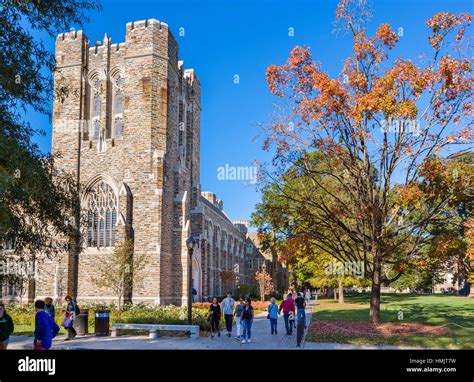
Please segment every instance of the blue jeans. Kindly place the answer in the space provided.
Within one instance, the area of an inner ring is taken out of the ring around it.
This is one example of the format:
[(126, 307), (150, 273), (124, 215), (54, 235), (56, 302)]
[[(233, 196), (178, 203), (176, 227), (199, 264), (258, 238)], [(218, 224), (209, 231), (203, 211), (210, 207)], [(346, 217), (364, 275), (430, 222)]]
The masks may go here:
[(277, 325), (278, 319), (276, 318), (270, 318), (271, 334), (273, 334), (277, 332)]
[(292, 334), (293, 328), (292, 329), (292, 324), (290, 324), (289, 319), (289, 313), (284, 313), (284, 318), (285, 326), (287, 334)]
[(245, 341), (246, 338), (250, 340), (251, 338), (251, 330), (252, 322), (249, 320), (245, 319), (243, 321), (242, 319), (243, 331), (242, 339), (244, 339)]
[(299, 308), (297, 312), (297, 324), (299, 324), (301, 318), (302, 320), (303, 318), (304, 325), (306, 328), (306, 318), (305, 309), (303, 308)]

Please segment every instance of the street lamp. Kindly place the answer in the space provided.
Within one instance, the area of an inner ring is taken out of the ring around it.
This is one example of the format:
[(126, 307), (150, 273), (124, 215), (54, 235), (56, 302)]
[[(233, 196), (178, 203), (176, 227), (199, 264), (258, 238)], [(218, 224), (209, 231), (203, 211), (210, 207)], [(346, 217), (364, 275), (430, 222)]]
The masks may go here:
[(193, 290), (192, 281), (192, 270), (193, 250), (197, 243), (193, 236), (191, 234), (186, 241), (186, 243), (188, 251), (188, 324), (191, 325), (192, 323), (192, 288)]

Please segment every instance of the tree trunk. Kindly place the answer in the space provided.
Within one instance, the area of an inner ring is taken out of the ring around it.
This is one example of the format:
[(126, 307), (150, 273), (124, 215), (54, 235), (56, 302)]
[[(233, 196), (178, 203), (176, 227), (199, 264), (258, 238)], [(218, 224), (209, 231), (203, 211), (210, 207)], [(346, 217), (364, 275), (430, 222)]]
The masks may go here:
[(380, 322), (380, 298), (381, 276), (381, 263), (379, 258), (376, 255), (374, 258), (374, 265), (372, 279), (371, 297), (370, 306), (370, 319), (372, 323), (377, 324)]
[(344, 296), (343, 285), (342, 280), (339, 280), (339, 287), (338, 285), (339, 291), (339, 298), (338, 302), (341, 304), (345, 303), (344, 302)]
[(34, 277), (32, 277), (28, 279), (28, 283), (27, 292), (28, 290), (27, 297), (27, 302), (30, 303), (34, 303), (36, 295), (36, 281)]
[(128, 250), (126, 261), (126, 271), (124, 277), (124, 285), (122, 297), (123, 299), (123, 305), (132, 303), (133, 289), (133, 271), (134, 249), (134, 243), (127, 236), (126, 246), (124, 247)]
[(333, 298), (336, 302), (338, 298), (337, 295), (337, 290), (335, 286), (333, 289)]

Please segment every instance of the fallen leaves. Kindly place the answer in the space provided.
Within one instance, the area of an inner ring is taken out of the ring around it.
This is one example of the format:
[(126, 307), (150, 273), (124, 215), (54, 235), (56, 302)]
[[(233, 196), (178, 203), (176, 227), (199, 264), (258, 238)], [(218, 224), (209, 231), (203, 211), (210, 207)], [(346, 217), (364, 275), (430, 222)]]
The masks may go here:
[(351, 334), (357, 336), (366, 336), (370, 337), (377, 336), (406, 335), (424, 335), (441, 335), (450, 332), (446, 327), (438, 327), (420, 323), (409, 322), (387, 322), (376, 325), (368, 321), (354, 320), (320, 320), (316, 319), (312, 321), (308, 330), (310, 334), (320, 335), (333, 334)]

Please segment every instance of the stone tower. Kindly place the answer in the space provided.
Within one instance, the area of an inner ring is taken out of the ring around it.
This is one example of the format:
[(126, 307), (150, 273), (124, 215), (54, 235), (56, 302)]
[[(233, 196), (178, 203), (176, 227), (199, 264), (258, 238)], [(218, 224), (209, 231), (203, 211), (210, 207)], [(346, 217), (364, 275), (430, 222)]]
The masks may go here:
[(126, 42), (114, 45), (108, 36), (92, 45), (82, 31), (60, 34), (56, 41), (55, 99), (54, 103), (52, 152), (60, 156), (58, 166), (72, 174), (82, 186), (81, 204), (88, 212), (84, 249), (78, 254), (73, 244), (69, 254), (58, 260), (42, 262), (39, 266), (39, 278), (36, 284), (36, 296), (74, 294), (81, 301), (102, 301), (116, 298), (110, 291), (97, 288), (91, 281), (91, 277), (104, 257), (112, 255), (114, 243), (127, 238), (134, 239), (134, 253), (146, 254), (147, 264), (142, 287), (130, 292), (134, 302), (182, 304), (187, 298), (187, 270), (188, 260), (186, 240), (190, 233), (190, 217), (200, 194), (199, 178), (200, 158), (200, 83), (193, 70), (184, 70), (183, 63), (178, 60), (178, 45), (167, 24), (150, 19), (126, 24)]

